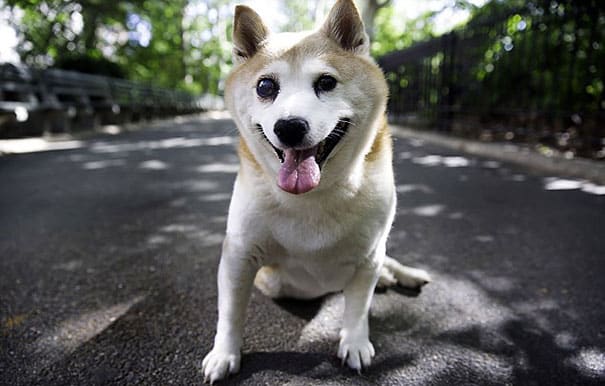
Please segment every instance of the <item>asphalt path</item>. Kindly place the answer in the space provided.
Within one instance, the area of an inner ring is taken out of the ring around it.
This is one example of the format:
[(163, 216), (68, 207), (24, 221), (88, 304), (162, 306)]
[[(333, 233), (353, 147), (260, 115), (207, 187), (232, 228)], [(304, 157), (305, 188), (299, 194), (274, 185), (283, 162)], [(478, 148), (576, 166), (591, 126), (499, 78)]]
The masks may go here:
[[(393, 289), (375, 295), (370, 315), (371, 337), (377, 352), (373, 365), (360, 375), (341, 366), (336, 354), (342, 296), (337, 294), (315, 301), (273, 301), (254, 291), (248, 313), (241, 372), (222, 384), (266, 385), (578, 385), (605, 383), (605, 197), (603, 187), (459, 153), (409, 137), (395, 139), (395, 160), (399, 204), (388, 247), (390, 255), (406, 264), (427, 269), (435, 279), (419, 295)], [(236, 131), (230, 120), (193, 117), (151, 124), (142, 129), (114, 134), (98, 134), (52, 147), (64, 149), (0, 156), (0, 385), (202, 384), (201, 361), (211, 346), (216, 322), (216, 273), (232, 185), (237, 170)]]

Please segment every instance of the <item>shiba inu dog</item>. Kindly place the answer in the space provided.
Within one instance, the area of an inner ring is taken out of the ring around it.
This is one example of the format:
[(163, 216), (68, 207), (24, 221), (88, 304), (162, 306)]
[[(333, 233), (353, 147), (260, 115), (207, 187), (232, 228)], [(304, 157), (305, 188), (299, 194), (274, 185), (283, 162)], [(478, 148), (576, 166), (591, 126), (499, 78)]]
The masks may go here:
[(218, 322), (214, 346), (203, 362), (204, 379), (213, 383), (239, 370), (245, 312), (253, 283), (263, 293), (271, 297), (315, 298), (331, 292), (344, 291), (345, 309), (337, 354), (349, 367), (358, 371), (370, 365), (375, 352), (369, 338), (368, 313), (375, 286), (396, 284), (418, 288), (431, 280), (425, 271), (404, 266), (386, 255), (386, 242), (396, 209), (396, 195), (392, 165), (391, 139), (385, 116), (387, 85), (381, 71), (369, 55), (369, 40), (353, 0), (337, 0), (322, 27), (310, 32), (271, 34), (255, 11), (245, 6), (236, 6), (233, 33), (233, 52), (235, 67), (226, 82), (225, 100), (240, 133), (239, 153), (240, 167), (234, 186), (218, 275)]

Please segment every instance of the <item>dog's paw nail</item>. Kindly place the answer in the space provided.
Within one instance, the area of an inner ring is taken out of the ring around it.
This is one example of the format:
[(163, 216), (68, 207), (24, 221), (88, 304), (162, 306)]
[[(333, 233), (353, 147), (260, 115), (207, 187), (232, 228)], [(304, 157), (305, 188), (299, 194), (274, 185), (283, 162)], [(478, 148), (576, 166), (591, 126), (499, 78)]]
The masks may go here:
[[(339, 352), (339, 356), (342, 360), (343, 365), (345, 362), (349, 368), (360, 374), (364, 368), (368, 368), (371, 364), (372, 358), (375, 354), (374, 347), (370, 341), (366, 339), (352, 340), (344, 337), (344, 342), (341, 341)], [(346, 337), (346, 334), (342, 335)]]

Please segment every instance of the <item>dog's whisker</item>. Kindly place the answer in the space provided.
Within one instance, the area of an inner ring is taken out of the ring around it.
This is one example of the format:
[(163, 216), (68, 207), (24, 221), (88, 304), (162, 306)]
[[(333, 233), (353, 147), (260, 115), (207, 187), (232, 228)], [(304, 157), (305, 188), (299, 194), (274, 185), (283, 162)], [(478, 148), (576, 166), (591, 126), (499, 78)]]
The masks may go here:
[(357, 126), (357, 124), (346, 118), (345, 118), (338, 119), (337, 123), (344, 123), (353, 126)]

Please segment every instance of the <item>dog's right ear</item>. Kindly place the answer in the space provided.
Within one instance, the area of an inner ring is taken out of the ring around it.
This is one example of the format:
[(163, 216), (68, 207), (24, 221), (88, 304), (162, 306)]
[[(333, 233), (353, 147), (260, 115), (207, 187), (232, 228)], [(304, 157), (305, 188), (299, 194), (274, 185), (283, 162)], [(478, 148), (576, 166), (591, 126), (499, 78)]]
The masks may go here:
[(243, 5), (237, 5), (235, 9), (233, 32), (233, 57), (234, 63), (243, 63), (254, 55), (258, 50), (260, 46), (266, 39), (269, 33), (268, 29), (263, 22), (258, 14), (252, 9)]

